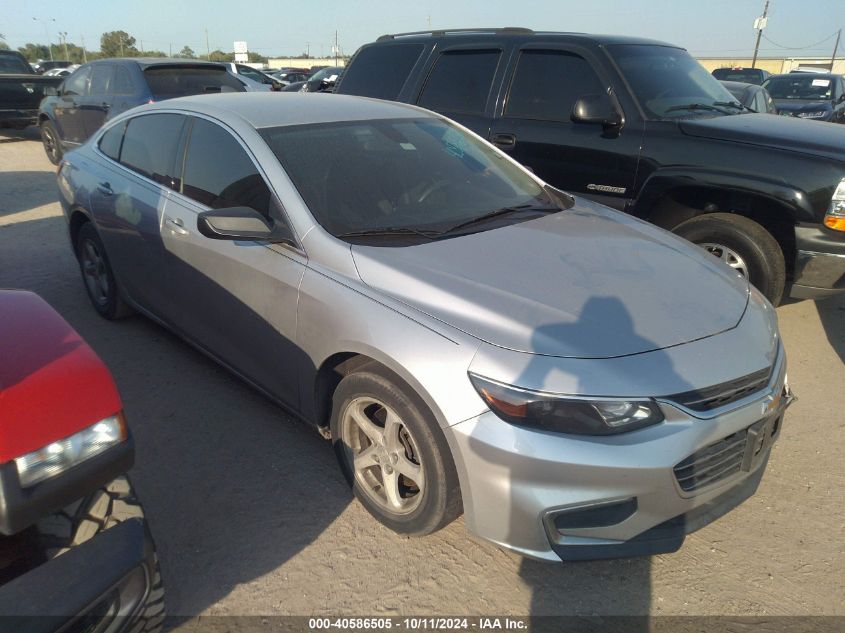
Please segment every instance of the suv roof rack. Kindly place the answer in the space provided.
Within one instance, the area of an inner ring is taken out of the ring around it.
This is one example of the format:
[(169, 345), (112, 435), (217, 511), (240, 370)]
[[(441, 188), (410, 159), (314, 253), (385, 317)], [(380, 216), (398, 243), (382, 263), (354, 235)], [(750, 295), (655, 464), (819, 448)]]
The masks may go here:
[(520, 27), (487, 28), (483, 27), (480, 28), (442, 29), (409, 32), (393, 34), (386, 34), (378, 37), (376, 41), (382, 41), (394, 39), (400, 37), (423, 35), (439, 36), (451, 34), (472, 33), (518, 34), (531, 34), (535, 32), (532, 29)]

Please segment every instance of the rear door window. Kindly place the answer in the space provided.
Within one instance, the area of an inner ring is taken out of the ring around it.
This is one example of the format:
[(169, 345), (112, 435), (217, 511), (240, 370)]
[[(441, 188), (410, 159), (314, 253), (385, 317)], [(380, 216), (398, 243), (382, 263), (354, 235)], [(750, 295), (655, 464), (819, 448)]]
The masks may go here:
[(185, 163), (182, 193), (203, 205), (213, 208), (223, 208), (241, 206), (249, 207), (269, 217), (271, 200), (271, 192), (248, 154), (230, 132), (220, 126), (205, 119), (195, 118), (190, 136)]
[(357, 95), (390, 100), (396, 100), (413, 67), (419, 58), (424, 48), (421, 43), (402, 43), (387, 45), (377, 45), (364, 48), (356, 54), (355, 60), (345, 72), (338, 91), (344, 94)]
[(92, 66), (92, 71), (89, 92), (90, 95), (99, 96), (105, 95), (109, 93), (113, 72), (113, 65), (109, 64), (96, 64)]
[(545, 50), (526, 50), (521, 53), (512, 82), (505, 112), (505, 117), (546, 120), (569, 121), (574, 104), (578, 98), (587, 94), (601, 94), (606, 91), (600, 79), (587, 61), (579, 56), (565, 51)]
[(479, 114), (484, 112), (501, 53), (497, 50), (448, 51), (441, 54), (430, 74), (418, 100), (418, 105), (436, 111), (448, 111), (471, 114)]
[(133, 82), (129, 70), (125, 66), (119, 65), (115, 67), (114, 80), (112, 86), (112, 93), (116, 95), (131, 95), (135, 93)]
[(127, 125), (120, 154), (120, 163), (160, 184), (172, 188), (178, 188), (177, 162), (175, 158), (185, 116), (176, 114), (150, 114), (131, 118)]
[(144, 75), (151, 91), (155, 98), (161, 99), (200, 94), (209, 94), (225, 92), (242, 92), (246, 90), (243, 83), (223, 68), (204, 66), (155, 66), (144, 69)]

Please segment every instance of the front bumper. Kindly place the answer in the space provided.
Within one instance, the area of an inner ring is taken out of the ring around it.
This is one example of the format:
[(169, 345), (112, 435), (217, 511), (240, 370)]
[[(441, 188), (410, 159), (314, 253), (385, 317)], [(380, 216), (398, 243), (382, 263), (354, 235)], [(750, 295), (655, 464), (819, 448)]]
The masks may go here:
[(87, 630), (94, 626), (99, 633), (117, 633), (133, 627), (149, 594), (154, 576), (154, 546), (142, 520), (133, 517), (107, 530), (88, 541), (0, 587), (0, 612), (8, 629), (30, 633), (53, 633), (71, 626), (73, 630)]
[(845, 239), (815, 226), (798, 226), (796, 230), (796, 243), (797, 251), (795, 265), (794, 281), (790, 294), (793, 298), (804, 299), (821, 298), (845, 292)]
[[(488, 412), (446, 429), (460, 475), (468, 529), (474, 534), (530, 557), (553, 561), (627, 557), (677, 551), (686, 535), (728, 512), (754, 493), (765, 469), (772, 444), (779, 434), (784, 412), (792, 398), (773, 398), (784, 391), (785, 363), (782, 353), (768, 388), (742, 402), (740, 407), (703, 420), (670, 403), (660, 402), (667, 421), (639, 431), (607, 437), (567, 436), (514, 427)], [(742, 436), (749, 445), (757, 441), (757, 430), (766, 429), (759, 442), (747, 454), (744, 443), (740, 449), (745, 458), (741, 469), (693, 491), (684, 490), (674, 468), (727, 438)]]

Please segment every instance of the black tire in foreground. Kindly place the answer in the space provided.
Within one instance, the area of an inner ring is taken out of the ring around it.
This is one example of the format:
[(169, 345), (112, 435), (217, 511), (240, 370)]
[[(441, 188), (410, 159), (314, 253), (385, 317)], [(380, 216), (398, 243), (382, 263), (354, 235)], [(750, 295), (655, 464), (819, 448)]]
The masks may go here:
[(93, 306), (102, 317), (111, 320), (122, 319), (134, 313), (131, 307), (127, 305), (121, 296), (103, 244), (92, 222), (86, 222), (79, 230), (76, 240), (76, 253), (86, 290)]
[(48, 158), (52, 164), (57, 165), (61, 160), (63, 156), (63, 152), (59, 138), (55, 127), (51, 121), (45, 120), (40, 125), (40, 133), (43, 145)]
[[(144, 511), (127, 477), (121, 476), (102, 488), (43, 519), (35, 527), (42, 550), (47, 560), (57, 557), (128, 519), (137, 518), (144, 519)], [(156, 633), (162, 629), (165, 613), (164, 592), (158, 560), (156, 556), (154, 573), (148, 595), (132, 628), (132, 633)]]
[(743, 216), (727, 213), (713, 213), (695, 217), (680, 224), (673, 229), (674, 233), (702, 247), (745, 274), (753, 285), (775, 306), (779, 304), (783, 295), (785, 283), (785, 264), (783, 252), (777, 241), (766, 229), (756, 222)]
[(366, 509), (380, 522), (398, 533), (419, 536), (430, 534), (449, 524), (463, 512), (458, 478), (445, 437), (431, 414), (387, 372), (378, 367), (369, 367), (343, 378), (334, 391), (331, 421), (332, 443), (341, 468), (355, 495)]

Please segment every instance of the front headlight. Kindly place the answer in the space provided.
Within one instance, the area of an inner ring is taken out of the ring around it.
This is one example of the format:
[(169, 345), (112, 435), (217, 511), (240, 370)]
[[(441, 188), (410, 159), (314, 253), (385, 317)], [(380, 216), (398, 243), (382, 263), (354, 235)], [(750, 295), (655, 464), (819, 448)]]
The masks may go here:
[(824, 219), (825, 226), (831, 229), (839, 231), (845, 231), (845, 178), (843, 178), (838, 185), (833, 195), (829, 209)]
[(470, 373), (469, 377), (473, 385), (492, 412), (505, 421), (514, 425), (554, 432), (584, 435), (610, 435), (631, 431), (662, 422), (665, 418), (657, 403), (650, 399), (605, 398), (588, 398), (565, 396), (522, 389)]
[(825, 118), (829, 114), (829, 110), (821, 110), (819, 111), (800, 112), (796, 114), (797, 117), (804, 118), (812, 119)]
[(78, 464), (114, 446), (127, 439), (127, 432), (122, 413), (104, 419), (89, 427), (69, 437), (49, 444), (37, 450), (15, 459), (21, 487), (29, 487), (44, 480), (58, 475)]

